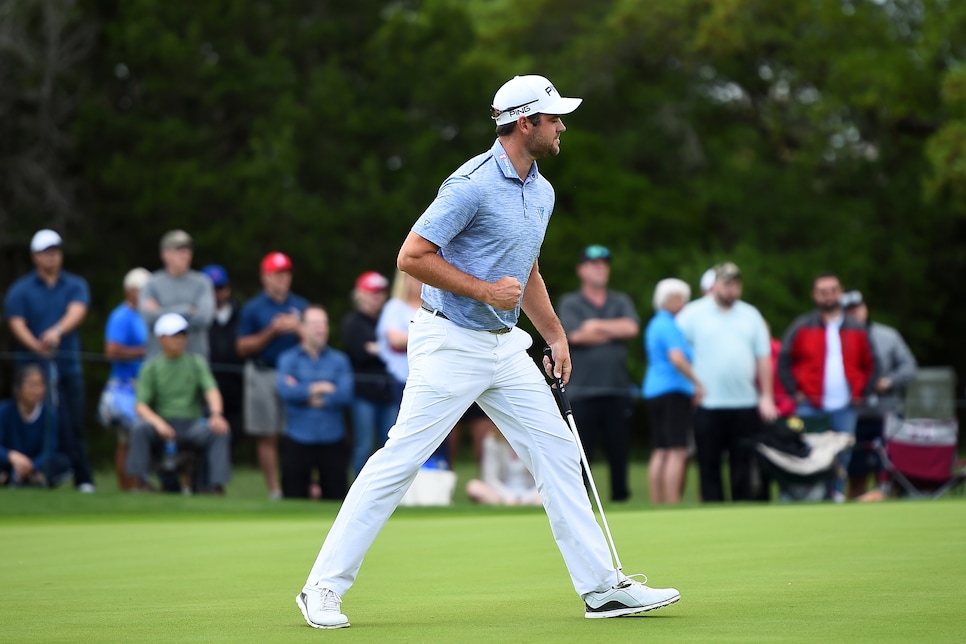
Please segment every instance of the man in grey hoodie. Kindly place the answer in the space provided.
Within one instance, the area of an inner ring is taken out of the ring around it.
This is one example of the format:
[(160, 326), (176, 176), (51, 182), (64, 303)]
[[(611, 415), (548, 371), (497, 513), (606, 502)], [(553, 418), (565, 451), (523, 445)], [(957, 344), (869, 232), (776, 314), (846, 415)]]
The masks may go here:
[[(138, 301), (138, 310), (150, 330), (158, 319), (165, 313), (177, 313), (186, 319), (189, 325), (187, 352), (197, 354), (209, 360), (208, 330), (214, 317), (215, 303), (213, 283), (209, 277), (202, 273), (191, 269), (193, 253), (193, 241), (189, 234), (182, 230), (170, 230), (161, 238), (160, 253), (164, 268), (155, 272), (141, 290)], [(149, 334), (147, 343), (145, 359), (149, 360), (160, 353), (160, 347), (156, 338)]]
[(856, 498), (866, 492), (869, 474), (876, 474), (881, 471), (882, 465), (877, 453), (864, 444), (882, 436), (884, 418), (888, 413), (902, 413), (902, 396), (904, 389), (915, 376), (918, 368), (916, 359), (898, 331), (892, 327), (869, 320), (869, 310), (860, 291), (853, 290), (843, 293), (840, 302), (846, 315), (867, 327), (871, 345), (877, 366), (877, 379), (871, 388), (872, 392), (859, 412), (856, 429), (856, 445), (848, 468), (849, 474), (848, 498)]

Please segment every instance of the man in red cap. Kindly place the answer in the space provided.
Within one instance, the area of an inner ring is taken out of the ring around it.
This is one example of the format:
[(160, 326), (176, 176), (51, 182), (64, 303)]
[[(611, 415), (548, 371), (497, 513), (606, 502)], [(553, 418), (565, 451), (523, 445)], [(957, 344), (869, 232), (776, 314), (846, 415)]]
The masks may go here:
[(279, 499), (282, 495), (278, 473), (278, 437), (284, 426), (283, 406), (277, 394), (276, 379), (277, 358), (282, 352), (299, 344), (300, 315), (308, 304), (307, 300), (291, 292), (292, 262), (288, 256), (280, 252), (271, 252), (261, 260), (261, 279), (264, 289), (262, 293), (248, 301), (242, 308), (238, 329), (237, 351), (246, 360), (244, 378), (244, 430), (257, 438), (257, 458), (268, 488), (270, 498)]
[(398, 405), (394, 403), (390, 381), (385, 364), (379, 355), (379, 349), (376, 337), (376, 328), (380, 313), (387, 298), (389, 282), (386, 277), (375, 271), (366, 271), (358, 277), (352, 294), (355, 307), (342, 321), (343, 346), (351, 362), (355, 378), (354, 396), (351, 408), (353, 444), (352, 465), (354, 475), (358, 475), (374, 448), (382, 447), (398, 412)]

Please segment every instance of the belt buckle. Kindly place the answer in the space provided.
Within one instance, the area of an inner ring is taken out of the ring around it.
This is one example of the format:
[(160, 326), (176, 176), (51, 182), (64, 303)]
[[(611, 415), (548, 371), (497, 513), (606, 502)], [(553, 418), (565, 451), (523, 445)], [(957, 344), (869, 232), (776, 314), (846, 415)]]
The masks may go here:
[(511, 327), (505, 327), (498, 329), (489, 331), (490, 333), (500, 335), (508, 333), (511, 331)]

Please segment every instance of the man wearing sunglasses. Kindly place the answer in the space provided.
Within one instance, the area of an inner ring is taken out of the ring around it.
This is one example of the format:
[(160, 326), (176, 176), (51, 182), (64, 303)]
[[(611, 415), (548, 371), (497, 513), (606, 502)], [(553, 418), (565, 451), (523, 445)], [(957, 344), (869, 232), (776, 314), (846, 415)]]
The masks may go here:
[(631, 382), (627, 369), (627, 341), (640, 333), (640, 319), (628, 294), (608, 289), (611, 253), (604, 245), (591, 245), (584, 249), (576, 270), (580, 283), (580, 290), (562, 296), (558, 306), (561, 321), (571, 347), (571, 356), (574, 366), (573, 376), (567, 389), (576, 423), (589, 460), (593, 463), (596, 444), (602, 442), (610, 466), (611, 496), (612, 501), (626, 501), (630, 496), (627, 477), (630, 421), (632, 411)]

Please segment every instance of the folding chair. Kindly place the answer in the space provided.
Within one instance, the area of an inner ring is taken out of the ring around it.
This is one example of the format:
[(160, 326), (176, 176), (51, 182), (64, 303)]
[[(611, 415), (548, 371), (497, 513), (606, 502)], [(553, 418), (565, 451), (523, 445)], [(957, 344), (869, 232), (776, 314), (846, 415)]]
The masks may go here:
[(836, 457), (842, 450), (850, 448), (854, 443), (854, 437), (849, 434), (830, 431), (827, 416), (811, 418), (800, 418), (794, 417), (781, 419), (773, 426), (764, 430), (756, 439), (755, 448), (760, 466), (765, 473), (779, 484), (779, 499), (784, 502), (797, 501), (820, 501), (826, 498), (829, 484), (841, 475)]
[(881, 450), (887, 491), (891, 491), (892, 483), (898, 484), (899, 492), (915, 498), (939, 498), (949, 490), (960, 487), (966, 479), (966, 467), (957, 463), (958, 425), (954, 405), (955, 374), (952, 368), (946, 367), (921, 368), (907, 390), (905, 398), (905, 417), (892, 414), (886, 415), (884, 427), (884, 446)]

